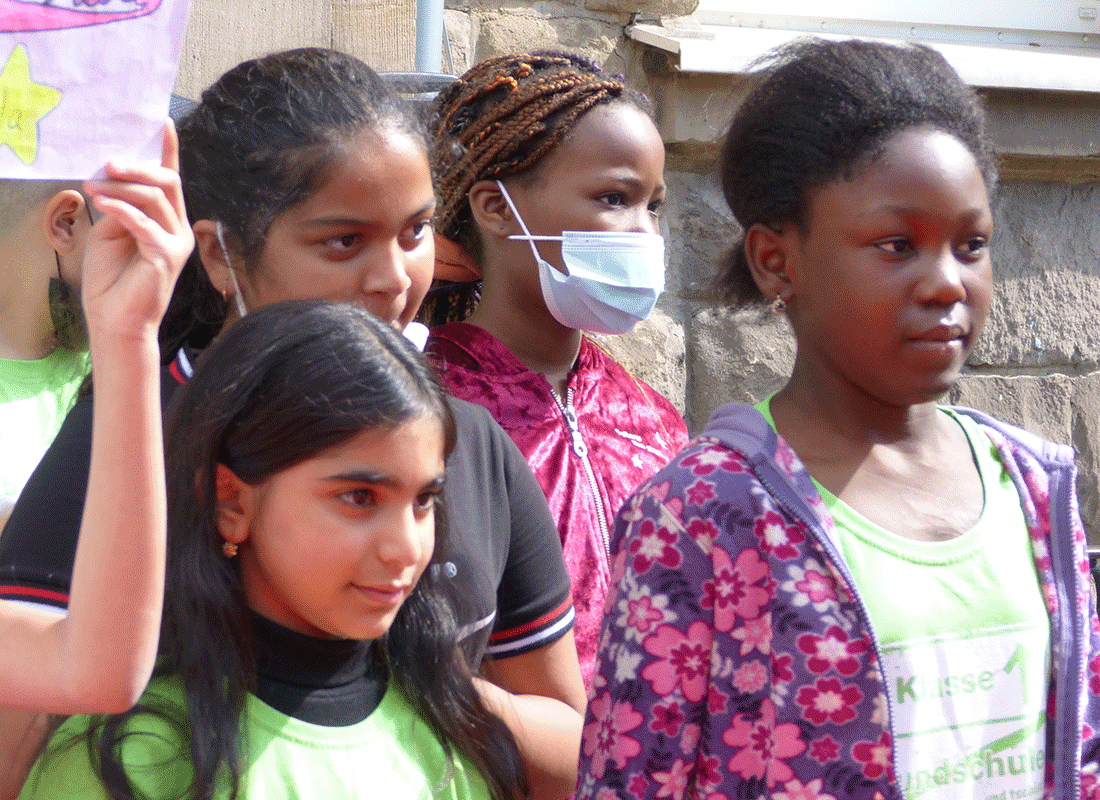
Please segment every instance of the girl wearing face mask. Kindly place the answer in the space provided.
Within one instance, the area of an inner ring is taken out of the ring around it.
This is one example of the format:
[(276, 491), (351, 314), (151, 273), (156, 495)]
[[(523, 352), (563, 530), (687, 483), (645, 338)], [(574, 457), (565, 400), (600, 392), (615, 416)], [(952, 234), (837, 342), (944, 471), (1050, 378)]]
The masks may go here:
[(483, 703), (458, 651), (458, 631), (453, 615), (426, 572), (437, 544), (435, 510), (444, 482), (444, 461), (456, 433), (447, 402), (424, 358), (392, 327), (353, 305), (300, 301), (269, 305), (233, 325), (200, 359), (191, 380), (172, 399), (166, 436), (169, 529), (165, 608), (158, 665), (152, 682), (133, 711), (105, 717), (70, 717), (53, 737), (24, 787), (21, 798), (302, 798), (445, 797), (454, 800), (518, 800), (525, 795), (521, 762), (508, 728)]
[(476, 65), (438, 98), (433, 157), (441, 203), (437, 213), (437, 277), (460, 281), (481, 278), (479, 295), (469, 285), (435, 298), (432, 323), (455, 320), (432, 328), (428, 346), (450, 394), (485, 406), (519, 445), (540, 482), (555, 516), (573, 586), (579, 655), (587, 683), (592, 670), (609, 575), (609, 525), (620, 504), (639, 483), (663, 465), (687, 439), (685, 424), (668, 401), (627, 372), (585, 333), (622, 334), (650, 313), (664, 285), (663, 241), (658, 232), (657, 211), (665, 195), (663, 145), (642, 98), (586, 60), (569, 54), (506, 55)]
[[(202, 102), (180, 123), (182, 181), (196, 240), (196, 252), (184, 270), (161, 330), (165, 395), (186, 384), (209, 342), (268, 304), (289, 299), (320, 299), (357, 304), (398, 330), (407, 330), (428, 287), (434, 259), (431, 231), (435, 202), (423, 133), (399, 101), (363, 62), (335, 51), (310, 48), (271, 55), (236, 66), (204, 93)], [(574, 787), (584, 693), (572, 635), (573, 610), (557, 533), (540, 488), (514, 444), (483, 408), (456, 400), (451, 405), (457, 433), (444, 492), (447, 532), (434, 573), (458, 620), (467, 664), (491, 676), (478, 690), (515, 728), (533, 797), (561, 798)], [(15, 509), (0, 546), (0, 569), (7, 579), (0, 596), (64, 605), (68, 591), (72, 552), (86, 472), (80, 471), (88, 441), (85, 407), (78, 404)]]

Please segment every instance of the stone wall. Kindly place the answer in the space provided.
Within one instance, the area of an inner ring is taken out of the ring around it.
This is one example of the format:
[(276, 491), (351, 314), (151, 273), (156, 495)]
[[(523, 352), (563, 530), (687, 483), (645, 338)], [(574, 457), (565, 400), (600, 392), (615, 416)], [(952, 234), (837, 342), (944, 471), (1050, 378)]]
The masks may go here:
[[(608, 346), (642, 378), (666, 394), (683, 412), (692, 430), (700, 429), (716, 406), (729, 401), (755, 401), (779, 386), (789, 369), (795, 350), (785, 322), (759, 309), (730, 313), (701, 299), (721, 257), (738, 236), (713, 172), (715, 142), (744, 90), (737, 77), (683, 74), (670, 67), (668, 58), (623, 36), (636, 11), (650, 19), (691, 12), (692, 0), (536, 0), (532, 1), (446, 0), (445, 20), (456, 72), (478, 60), (508, 52), (558, 48), (585, 54), (650, 95), (670, 154), (666, 176), (669, 190), (663, 221), (669, 245), (668, 289), (654, 317), (631, 335), (610, 339)], [(1073, 444), (1079, 453), (1081, 509), (1092, 539), (1100, 544), (1100, 286), (1100, 143), (1100, 101), (1098, 97), (991, 92), (988, 98), (998, 152), (1003, 156), (1001, 191), (995, 202), (995, 299), (985, 331), (951, 400), (971, 405), (1054, 440)], [(177, 90), (192, 98), (229, 66), (244, 58), (275, 49), (310, 44), (342, 47), (384, 70), (411, 68), (412, 0), (298, 0), (289, 4), (263, 0), (195, 0)]]

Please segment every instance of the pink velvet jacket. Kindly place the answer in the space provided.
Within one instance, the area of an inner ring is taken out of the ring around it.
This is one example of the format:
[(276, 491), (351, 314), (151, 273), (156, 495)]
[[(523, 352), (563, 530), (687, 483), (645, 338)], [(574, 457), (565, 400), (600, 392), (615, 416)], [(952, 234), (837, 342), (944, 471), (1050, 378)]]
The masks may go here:
[(439, 369), (444, 387), (451, 395), (484, 406), (517, 444), (546, 494), (561, 537), (567, 570), (572, 580), (576, 615), (575, 634), (585, 687), (589, 687), (594, 668), (604, 600), (610, 588), (609, 533), (615, 514), (634, 489), (666, 464), (687, 442), (686, 424), (668, 400), (636, 378), (590, 340), (584, 337), (576, 366), (570, 374), (567, 397), (559, 398), (543, 375), (528, 370), (511, 351), (485, 330), (466, 323), (453, 323), (433, 328), (426, 351)]

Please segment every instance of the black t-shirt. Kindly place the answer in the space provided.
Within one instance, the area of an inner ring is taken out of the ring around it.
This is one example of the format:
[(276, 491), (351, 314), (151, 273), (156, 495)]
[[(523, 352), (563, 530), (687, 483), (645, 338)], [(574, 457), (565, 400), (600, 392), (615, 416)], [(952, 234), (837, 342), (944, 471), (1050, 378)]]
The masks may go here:
[[(482, 407), (449, 398), (457, 430), (456, 445), (448, 461), (443, 498), (446, 532), (432, 576), (451, 601), (464, 632), (463, 647), (474, 669), (486, 652), (498, 659), (531, 651), (557, 640), (573, 626), (573, 611), (558, 533), (541, 489), (515, 444)], [(90, 466), (92, 398), (82, 396), (68, 416), (53, 443), (26, 484), (0, 537), (0, 597), (66, 608)], [(161, 374), (162, 405), (191, 375), (190, 356), (183, 349)]]

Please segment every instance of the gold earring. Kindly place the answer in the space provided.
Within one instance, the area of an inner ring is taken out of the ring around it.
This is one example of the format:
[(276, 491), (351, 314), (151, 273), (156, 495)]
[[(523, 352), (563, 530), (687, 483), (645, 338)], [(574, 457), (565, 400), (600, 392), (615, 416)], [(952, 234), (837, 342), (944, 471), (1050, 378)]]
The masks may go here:
[(226, 558), (232, 558), (236, 556), (238, 552), (238, 545), (228, 541), (223, 541), (222, 550)]

